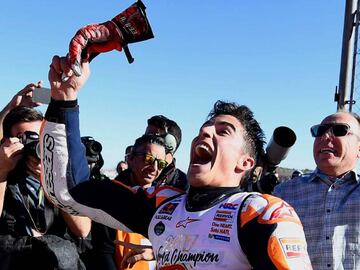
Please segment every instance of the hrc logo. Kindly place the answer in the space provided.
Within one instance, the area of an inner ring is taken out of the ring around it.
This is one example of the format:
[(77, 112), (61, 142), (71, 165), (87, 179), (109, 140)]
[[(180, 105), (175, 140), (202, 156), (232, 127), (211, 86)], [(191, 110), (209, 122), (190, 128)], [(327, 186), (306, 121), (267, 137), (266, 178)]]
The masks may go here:
[(239, 204), (227, 203), (222, 203), (219, 208), (231, 210), (236, 210)]

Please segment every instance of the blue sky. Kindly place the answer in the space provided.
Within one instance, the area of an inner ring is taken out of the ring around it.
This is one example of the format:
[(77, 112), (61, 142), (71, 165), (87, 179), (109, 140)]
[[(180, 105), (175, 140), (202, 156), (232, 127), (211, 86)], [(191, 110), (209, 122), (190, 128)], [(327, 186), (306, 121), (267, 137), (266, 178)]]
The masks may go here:
[[(336, 111), (336, 103), (332, 100), (339, 76), (343, 22), (345, 1), (334, 0), (272, 1), (257, 0), (203, 1), (150, 1), (144, 0), (155, 38), (141, 43), (131, 44), (130, 49), (136, 61), (129, 66), (123, 53), (113, 52), (99, 55), (91, 64), (91, 77), (79, 96), (81, 111), (81, 130), (83, 135), (90, 135), (102, 143), (106, 168), (113, 168), (119, 160), (123, 159), (125, 148), (144, 132), (147, 118), (156, 114), (162, 114), (176, 121), (183, 130), (183, 141), (177, 153), (178, 166), (186, 172), (189, 158), (190, 143), (216, 100), (228, 100), (249, 106), (264, 129), (268, 141), (276, 127), (283, 125), (290, 127), (296, 132), (298, 140), (280, 166), (292, 168), (314, 168), (312, 153), (312, 139), (309, 132), (310, 126), (319, 122), (325, 116)], [(52, 55), (65, 55), (71, 38), (79, 28), (88, 24), (104, 22), (131, 5), (135, 1), (105, 1), (81, 0), (75, 1), (16, 0), (2, 2), (0, 21), (0, 33), (1, 37), (0, 50), (2, 55), (0, 68), (1, 86), (0, 107), (4, 106), (16, 92), (28, 83), (43, 80), (48, 87), (47, 74)], [(45, 111), (46, 107), (41, 105), (40, 110)]]

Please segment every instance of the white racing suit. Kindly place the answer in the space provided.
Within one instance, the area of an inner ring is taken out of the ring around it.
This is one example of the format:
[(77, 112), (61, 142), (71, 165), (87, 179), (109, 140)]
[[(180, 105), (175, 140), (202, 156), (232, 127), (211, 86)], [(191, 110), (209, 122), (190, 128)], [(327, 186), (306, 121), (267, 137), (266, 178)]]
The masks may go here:
[(79, 128), (79, 113), (76, 101), (58, 102), (52, 101), (47, 110), (41, 133), (42, 158), (43, 164), (42, 182), (47, 195), (56, 205), (72, 214), (85, 215), (96, 221), (117, 229), (125, 229), (139, 233), (150, 239), (159, 269), (175, 270), (182, 269), (240, 269), (297, 269), (302, 270), (311, 268), (302, 226), (298, 217), (292, 207), (280, 199), (269, 195), (242, 192), (237, 188), (190, 188), (188, 193), (184, 194), (170, 187), (163, 187), (147, 190), (139, 189), (135, 191), (123, 185), (109, 181), (89, 181), (89, 171), (85, 155), (85, 150), (81, 143)]

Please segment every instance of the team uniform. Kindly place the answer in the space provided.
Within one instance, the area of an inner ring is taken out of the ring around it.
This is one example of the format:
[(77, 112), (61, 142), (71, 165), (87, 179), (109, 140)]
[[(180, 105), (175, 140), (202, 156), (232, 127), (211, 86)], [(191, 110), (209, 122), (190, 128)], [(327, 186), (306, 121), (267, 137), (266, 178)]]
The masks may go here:
[(106, 181), (88, 181), (89, 173), (83, 147), (80, 140), (78, 107), (76, 101), (58, 102), (52, 101), (47, 111), (41, 134), (43, 169), (43, 183), (46, 194), (56, 205), (69, 212), (85, 215), (96, 221), (115, 228), (139, 233), (148, 238), (152, 243), (158, 269), (176, 270), (181, 269), (253, 269), (311, 269), (303, 229), (299, 219), (292, 207), (280, 199), (269, 195), (241, 192), (238, 187), (210, 188), (197, 188), (191, 187), (186, 195), (173, 188), (164, 186), (156, 188), (134, 190), (124, 185)]

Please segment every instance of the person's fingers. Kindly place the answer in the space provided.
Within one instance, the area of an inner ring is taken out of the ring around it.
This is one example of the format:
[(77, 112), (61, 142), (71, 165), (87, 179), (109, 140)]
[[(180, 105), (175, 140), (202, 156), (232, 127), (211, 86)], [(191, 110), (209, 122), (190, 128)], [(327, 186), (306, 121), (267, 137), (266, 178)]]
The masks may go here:
[(69, 63), (68, 59), (65, 57), (61, 57), (60, 60), (60, 64), (62, 72), (65, 76), (70, 77), (73, 75), (73, 70), (72, 72), (71, 65)]
[(131, 256), (127, 259), (127, 263), (128, 263), (130, 268), (132, 268), (135, 264), (137, 262), (144, 259), (142, 255), (143, 254), (138, 254)]
[(123, 241), (119, 240), (115, 240), (114, 243), (117, 245), (121, 245), (132, 250), (136, 250), (141, 251), (143, 249), (151, 248), (150, 249), (153, 247), (150, 245), (139, 245)]
[(56, 56), (53, 56), (51, 66), (50, 64), (50, 69), (51, 69), (56, 73), (60, 75), (62, 73), (60, 61), (60, 57), (58, 55), (54, 55)]
[[(138, 249), (130, 250), (128, 253), (124, 254), (123, 259), (121, 263), (121, 267), (124, 268), (128, 267), (132, 268), (136, 262), (140, 261), (141, 260), (150, 261), (155, 259), (154, 254), (152, 248), (145, 248), (141, 249)], [(134, 244), (128, 243), (126, 243), (132, 245)]]
[(63, 69), (65, 68), (66, 71), (66, 68), (62, 62), (63, 62), (62, 58), (57, 55), (55, 55), (52, 60), (52, 63), (50, 64), (50, 68), (48, 76), (48, 78), (51, 84), (58, 83), (62, 81), (61, 79), (65, 71)]
[(120, 268), (123, 269), (128, 268), (129, 266), (128, 259), (132, 256), (136, 254), (136, 252), (134, 251), (129, 250), (131, 251), (128, 252), (123, 255), (123, 259), (122, 259)]
[(12, 155), (17, 152), (22, 150), (24, 147), (25, 146), (21, 143), (20, 142), (18, 138), (14, 137), (8, 139), (6, 139), (3, 144), (3, 145), (6, 149), (7, 153), (10, 155)]
[(39, 88), (43, 87), (43, 81), (41, 80), (36, 83), (36, 87)]
[(2, 161), (10, 161), (10, 163), (17, 163), (23, 156), (23, 144), (22, 144), (17, 140), (13, 140), (13, 142), (9, 139), (7, 139), (1, 146), (1, 150), (0, 150), (2, 158)]

